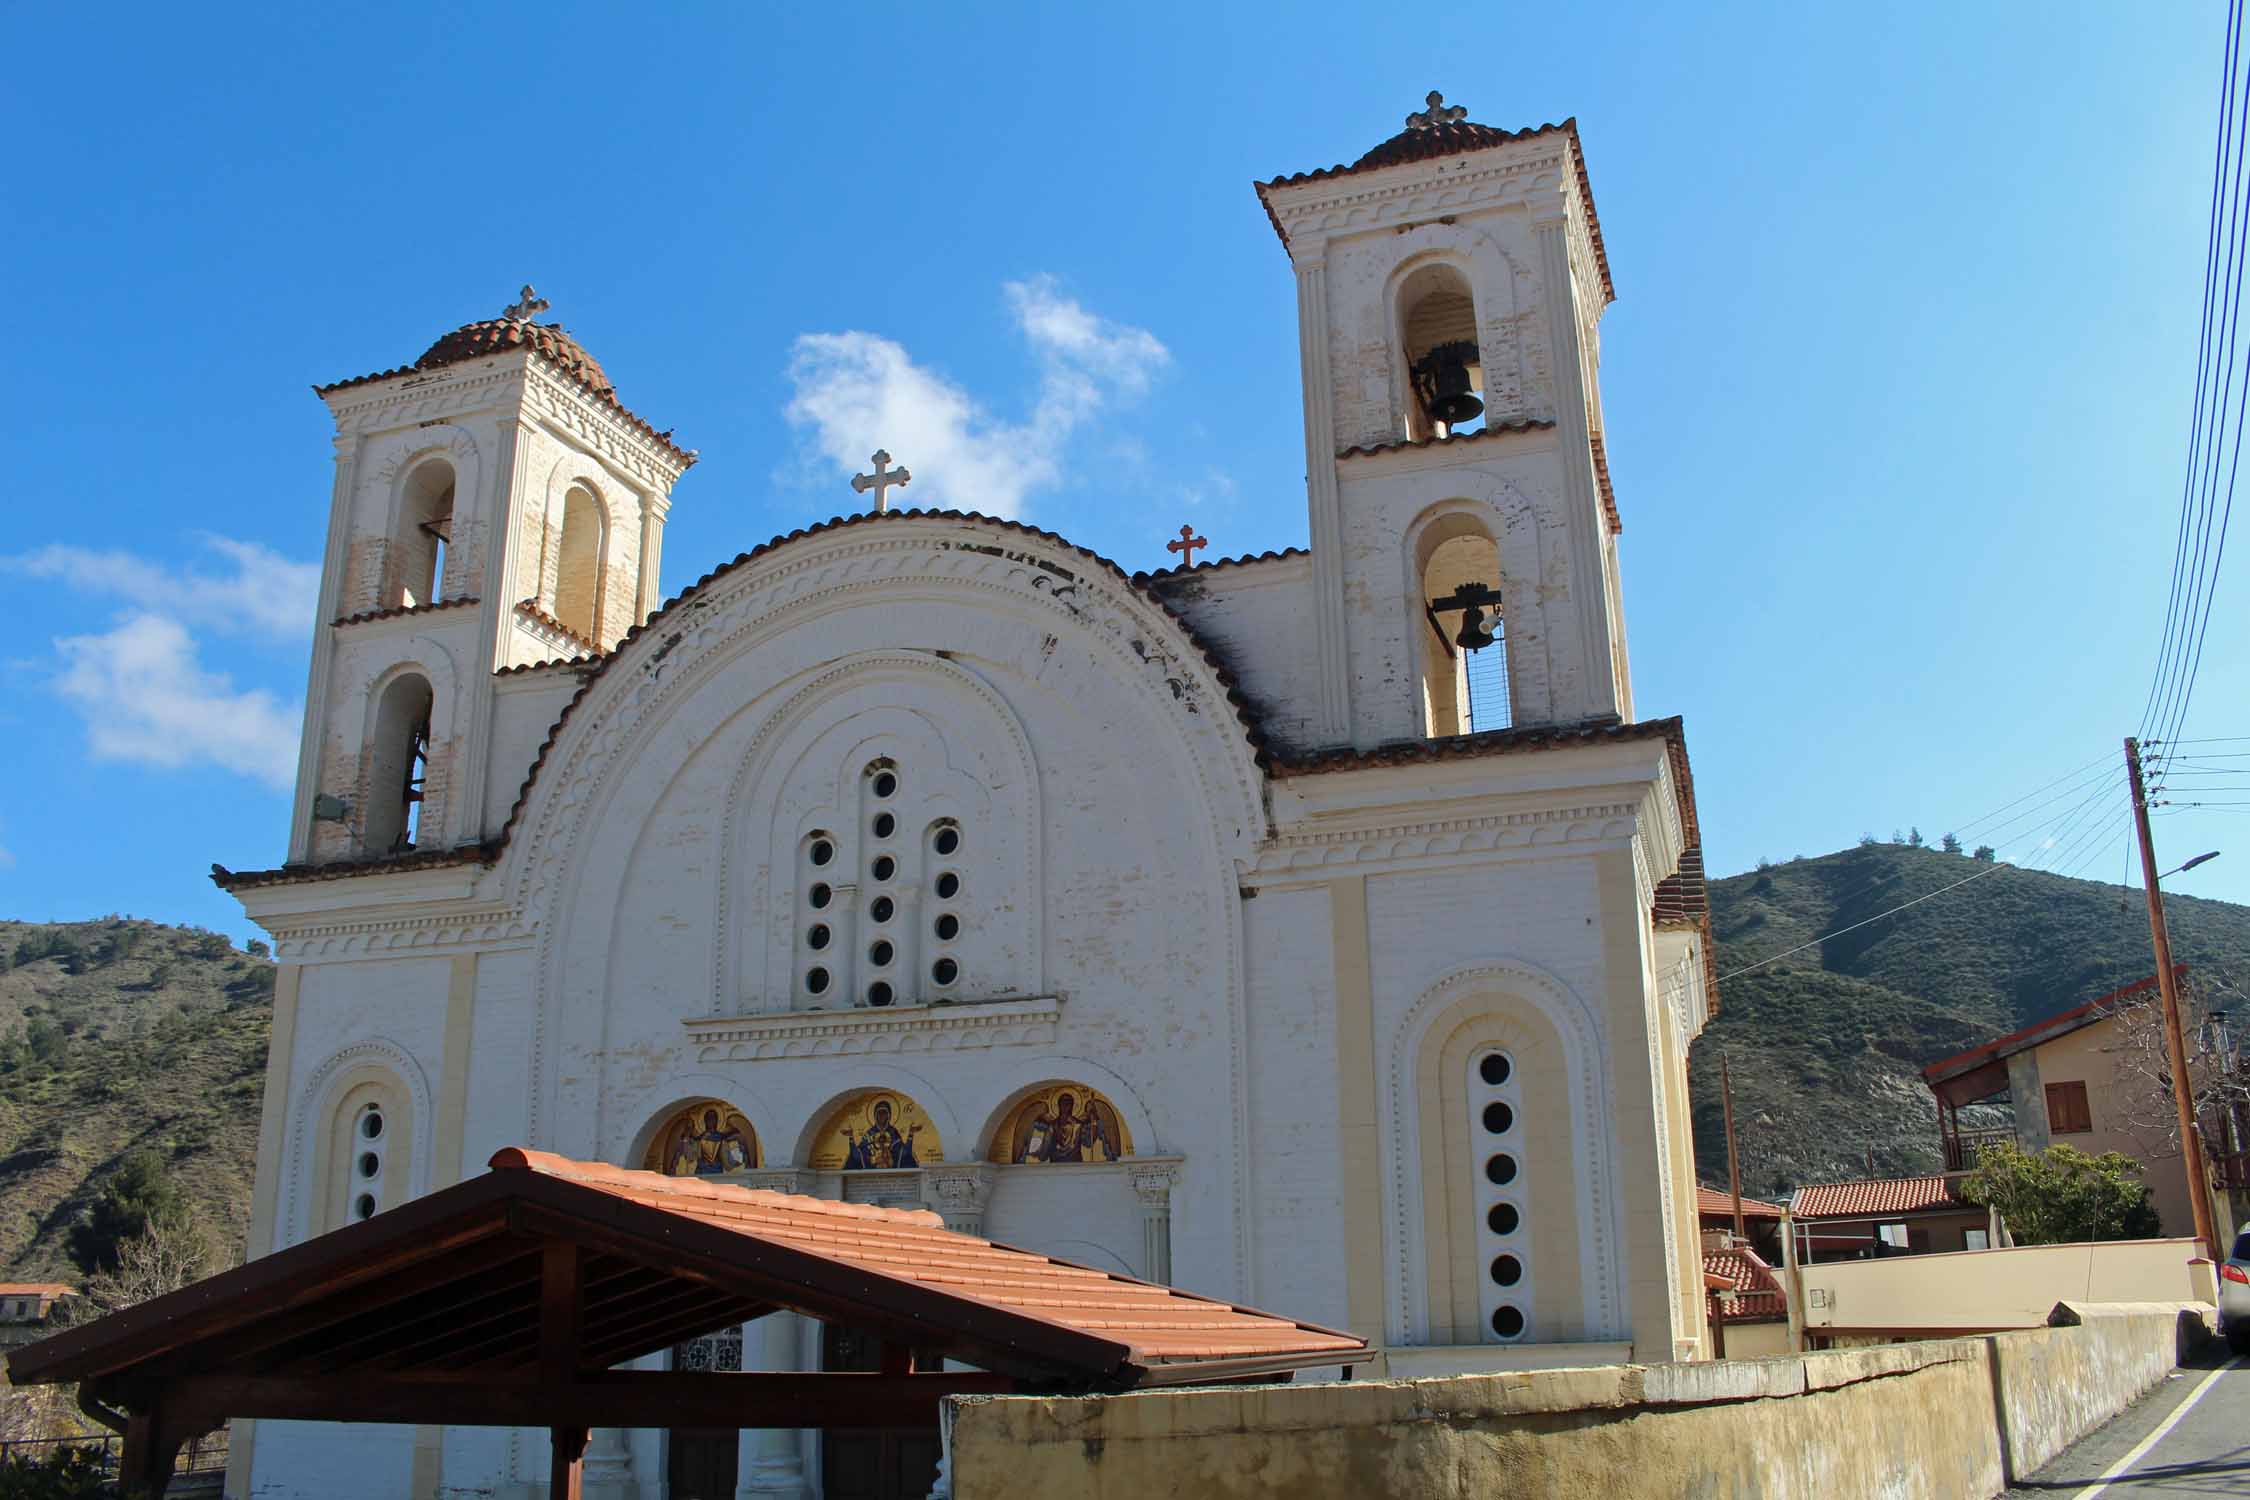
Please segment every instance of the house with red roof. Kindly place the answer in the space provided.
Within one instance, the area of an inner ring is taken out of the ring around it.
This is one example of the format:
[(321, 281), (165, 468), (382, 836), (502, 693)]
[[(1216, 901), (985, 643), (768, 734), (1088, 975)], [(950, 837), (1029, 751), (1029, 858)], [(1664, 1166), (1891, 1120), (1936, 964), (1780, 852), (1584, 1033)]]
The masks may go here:
[(1961, 1197), (1956, 1176), (1930, 1176), (1850, 1181), (1803, 1186), (1792, 1195), (1791, 1212), (1798, 1234), (1801, 1259), (1863, 1258), (1887, 1254), (1913, 1254), (1990, 1248), (2000, 1243), (1999, 1228), (1990, 1211)]

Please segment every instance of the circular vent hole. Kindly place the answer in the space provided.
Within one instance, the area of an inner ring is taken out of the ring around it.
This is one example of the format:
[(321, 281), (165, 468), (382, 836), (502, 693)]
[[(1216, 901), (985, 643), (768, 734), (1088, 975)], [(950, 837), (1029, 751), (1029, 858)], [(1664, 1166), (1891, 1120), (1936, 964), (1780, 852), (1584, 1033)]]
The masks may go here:
[(886, 982), (878, 981), (870, 986), (867, 993), (867, 1003), (874, 1007), (887, 1007), (893, 1003), (894, 994), (891, 985)]
[(1520, 1212), (1512, 1203), (1498, 1203), (1488, 1211), (1487, 1219), (1488, 1227), (1493, 1234), (1504, 1236), (1515, 1234), (1520, 1225)]
[(384, 1121), (380, 1111), (370, 1111), (361, 1118), (360, 1128), (362, 1135), (369, 1140), (380, 1138), (384, 1129)]
[(1504, 1102), (1494, 1101), (1486, 1105), (1482, 1113), (1482, 1124), (1489, 1133), (1502, 1134), (1512, 1128), (1514, 1121), (1512, 1108)]
[(898, 777), (889, 770), (878, 771), (871, 783), (873, 794), (878, 798), (887, 799), (895, 795), (898, 785)]
[(955, 960), (948, 958), (940, 958), (932, 966), (932, 977), (935, 983), (941, 986), (951, 985), (958, 977), (958, 966)]
[(888, 881), (892, 879), (896, 870), (895, 860), (887, 855), (876, 858), (871, 867), (872, 878), (878, 881)]
[(942, 899), (950, 899), (957, 895), (961, 887), (960, 877), (954, 872), (948, 871), (938, 875), (935, 884), (935, 892)]
[(896, 818), (891, 814), (886, 812), (877, 815), (872, 824), (873, 835), (879, 839), (888, 839), (894, 834), (896, 827)]
[(832, 888), (825, 883), (816, 883), (808, 890), (809, 905), (815, 909), (824, 909), (832, 902)]
[(1493, 1281), (1503, 1287), (1514, 1285), (1522, 1279), (1522, 1264), (1515, 1255), (1503, 1254), (1494, 1258), (1490, 1266), (1490, 1274)]
[(381, 1159), (375, 1152), (365, 1152), (359, 1156), (357, 1166), (359, 1175), (364, 1178), (374, 1178), (381, 1170)]
[(1480, 1076), (1487, 1085), (1496, 1086), (1504, 1084), (1510, 1076), (1512, 1070), (1509, 1058), (1500, 1054), (1490, 1054), (1483, 1058), (1479, 1065)]
[(832, 861), (835, 851), (833, 843), (825, 839), (815, 840), (808, 851), (811, 863), (816, 866), (824, 866)]
[(825, 992), (829, 985), (830, 979), (828, 971), (821, 967), (815, 967), (806, 972), (805, 985), (809, 993), (817, 995)]
[(807, 931), (807, 942), (809, 947), (816, 951), (825, 949), (829, 944), (831, 936), (830, 929), (824, 924), (816, 924)]
[(957, 937), (960, 926), (957, 916), (951, 913), (942, 913), (936, 919), (934, 925), (935, 934), (941, 940), (950, 941)]
[(878, 941), (869, 946), (868, 955), (871, 964), (877, 967), (887, 966), (892, 962), (894, 955), (893, 945), (887, 941)]
[(892, 899), (886, 896), (876, 898), (870, 905), (870, 918), (877, 923), (885, 923), (892, 919), (895, 909)]
[(1497, 1185), (1506, 1185), (1514, 1180), (1518, 1172), (1518, 1164), (1513, 1156), (1505, 1152), (1493, 1154), (1485, 1163), (1485, 1172), (1488, 1180)]
[(1526, 1328), (1523, 1313), (1513, 1305), (1504, 1305), (1494, 1311), (1491, 1322), (1495, 1334), (1502, 1339), (1512, 1340), (1521, 1336)]
[(958, 828), (950, 825), (940, 826), (933, 840), (933, 847), (940, 856), (949, 856), (956, 852), (960, 844), (960, 836)]
[(354, 1211), (357, 1218), (363, 1220), (371, 1218), (376, 1211), (376, 1200), (372, 1194), (362, 1193), (354, 1201)]

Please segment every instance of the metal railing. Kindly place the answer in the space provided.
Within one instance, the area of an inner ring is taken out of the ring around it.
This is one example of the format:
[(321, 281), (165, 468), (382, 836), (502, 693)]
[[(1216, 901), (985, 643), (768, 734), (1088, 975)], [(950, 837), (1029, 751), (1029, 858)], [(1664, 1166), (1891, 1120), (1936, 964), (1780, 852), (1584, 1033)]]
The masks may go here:
[[(12, 1459), (43, 1461), (70, 1450), (83, 1449), (98, 1451), (103, 1472), (113, 1474), (117, 1471), (123, 1440), (114, 1433), (0, 1440), (0, 1464)], [(223, 1428), (183, 1447), (174, 1464), (175, 1473), (194, 1473), (226, 1469), (229, 1447), (227, 1430)]]

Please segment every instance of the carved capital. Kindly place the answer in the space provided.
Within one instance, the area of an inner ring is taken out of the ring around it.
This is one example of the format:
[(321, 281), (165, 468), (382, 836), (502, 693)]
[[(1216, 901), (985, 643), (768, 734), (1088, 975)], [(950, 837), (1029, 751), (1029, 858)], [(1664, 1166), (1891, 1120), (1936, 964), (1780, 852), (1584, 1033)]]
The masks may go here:
[(796, 1168), (754, 1170), (741, 1175), (738, 1180), (745, 1186), (753, 1189), (790, 1194), (804, 1194), (807, 1190), (804, 1181), (806, 1174)]
[(1168, 1213), (1171, 1193), (1178, 1180), (1180, 1164), (1176, 1162), (1162, 1162), (1143, 1165), (1129, 1163), (1129, 1179), (1133, 1190), (1144, 1210)]
[(923, 1195), (926, 1203), (946, 1220), (948, 1227), (974, 1232), (967, 1221), (980, 1221), (989, 1201), (993, 1180), (993, 1167), (982, 1162), (932, 1166), (924, 1170)]

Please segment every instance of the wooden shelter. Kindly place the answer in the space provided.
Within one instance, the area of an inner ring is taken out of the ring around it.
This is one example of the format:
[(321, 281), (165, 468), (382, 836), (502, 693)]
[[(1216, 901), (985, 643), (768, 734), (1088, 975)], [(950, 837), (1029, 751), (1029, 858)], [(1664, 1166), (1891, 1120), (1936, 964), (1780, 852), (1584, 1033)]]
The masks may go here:
[[(126, 1481), (160, 1496), (185, 1439), (231, 1417), (549, 1428), (552, 1500), (575, 1500), (590, 1427), (887, 1428), (935, 1426), (942, 1397), (986, 1393), (1116, 1392), (1146, 1386), (1279, 1378), (1298, 1368), (1349, 1363), (1366, 1349), (1363, 1339), (948, 1231), (937, 1215), (786, 1195), (504, 1148), (481, 1176), (14, 1353), (9, 1374), (17, 1384), (77, 1382), (81, 1407), (125, 1435)], [(778, 1309), (861, 1330), (883, 1342), (880, 1371), (760, 1373), (618, 1369), (618, 1365)], [(969, 1371), (916, 1368), (916, 1352), (975, 1367)]]

